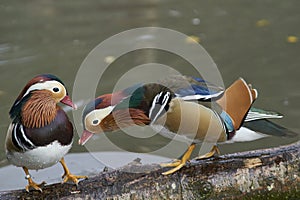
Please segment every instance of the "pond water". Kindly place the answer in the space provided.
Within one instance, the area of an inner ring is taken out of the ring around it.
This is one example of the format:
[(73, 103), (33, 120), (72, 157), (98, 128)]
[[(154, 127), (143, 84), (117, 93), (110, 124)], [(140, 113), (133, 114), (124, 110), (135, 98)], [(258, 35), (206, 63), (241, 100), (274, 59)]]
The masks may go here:
[[(9, 121), (8, 112), (12, 104), (22, 88), (34, 76), (41, 73), (51, 73), (60, 76), (71, 94), (76, 75), (81, 64), (90, 51), (100, 43), (110, 37), (123, 31), (136, 28), (153, 26), (171, 29), (191, 36), (201, 44), (213, 59), (219, 69), (226, 87), (238, 78), (243, 77), (259, 90), (259, 97), (255, 103), (255, 107), (277, 111), (283, 114), (284, 118), (275, 122), (296, 132), (300, 133), (300, 92), (299, 85), (300, 41), (296, 41), (300, 36), (300, 15), (299, 11), (300, 1), (296, 0), (283, 1), (277, 0), (249, 0), (245, 1), (231, 0), (223, 1), (213, 0), (200, 2), (196, 0), (188, 1), (171, 0), (113, 1), (104, 0), (78, 1), (69, 1), (65, 0), (57, 1), (47, 0), (39, 1), (35, 0), (24, 3), (13, 1), (0, 2), (0, 9), (0, 127), (0, 162), (0, 190), (12, 188), (21, 188), (25, 184), (22, 170), (9, 166), (5, 159), (4, 142)], [(171, 53), (146, 49), (130, 53), (117, 60), (106, 70), (97, 90), (97, 94), (109, 93), (113, 86), (123, 73), (139, 65), (152, 62), (161, 63), (172, 67), (187, 75), (193, 75), (194, 70), (186, 61)], [(283, 145), (299, 140), (299, 136), (292, 138), (270, 137), (251, 142), (220, 145), (221, 153), (227, 153)], [(116, 142), (124, 149), (131, 152), (148, 152), (163, 145), (167, 140), (157, 135), (145, 144), (139, 141), (128, 139), (126, 134), (118, 132), (107, 136), (111, 141)], [(74, 168), (76, 173), (95, 174), (95, 164), (92, 168), (88, 163), (95, 161), (89, 156), (83, 156), (82, 152), (87, 152), (86, 148), (79, 145), (75, 142), (69, 156), (70, 168)], [(99, 137), (89, 143), (89, 148), (106, 151), (103, 155), (118, 159), (118, 152), (111, 152), (108, 146)], [(48, 170), (42, 175), (36, 174), (38, 180), (44, 178), (54, 182), (60, 180), (52, 177), (52, 171)], [(145, 162), (155, 162), (170, 159), (159, 157), (155, 158), (151, 156), (144, 158)], [(133, 154), (119, 163), (128, 163), (136, 156), (145, 156)], [(153, 75), (139, 73), (137, 80), (142, 80)], [(59, 177), (61, 172), (53, 171), (54, 177)], [(20, 177), (6, 175), (17, 172)], [(99, 163), (99, 172), (106, 162)], [(74, 141), (76, 141), (81, 133), (79, 129)], [(108, 61), (112, 61), (114, 57), (107, 57)], [(108, 55), (113, 49), (107, 49)], [(85, 167), (79, 167), (85, 162)], [(124, 43), (131, 42), (124, 39)], [(73, 113), (69, 112), (71, 119)]]

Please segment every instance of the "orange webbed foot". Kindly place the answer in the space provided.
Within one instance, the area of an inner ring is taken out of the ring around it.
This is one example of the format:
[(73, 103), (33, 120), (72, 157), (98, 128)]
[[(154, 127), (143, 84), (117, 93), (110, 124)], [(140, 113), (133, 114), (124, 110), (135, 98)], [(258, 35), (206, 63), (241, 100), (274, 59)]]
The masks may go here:
[(171, 163), (161, 164), (162, 167), (175, 167), (172, 169), (162, 173), (164, 175), (168, 175), (173, 173), (179, 170), (183, 167), (184, 167), (186, 163), (189, 159), (193, 150), (194, 150), (195, 146), (195, 144), (193, 144), (189, 146), (187, 150), (183, 156), (181, 160), (175, 160), (175, 161)]
[(64, 175), (62, 176), (63, 180), (62, 183), (67, 183), (65, 182), (71, 181), (77, 185), (78, 185), (79, 179), (84, 179), (88, 178), (87, 176), (75, 175), (71, 174), (68, 168), (65, 163), (64, 159), (63, 157), (60, 161), (60, 162), (63, 167), (64, 171)]
[(38, 184), (33, 181), (30, 174), (28, 169), (25, 167), (23, 167), (24, 173), (25, 171), (26, 177), (24, 177), (28, 180), (28, 184), (25, 188), (28, 193), (32, 187), (34, 190), (38, 190), (38, 191), (42, 192), (42, 191), (41, 187), (45, 185), (46, 183), (44, 180), (42, 183)]

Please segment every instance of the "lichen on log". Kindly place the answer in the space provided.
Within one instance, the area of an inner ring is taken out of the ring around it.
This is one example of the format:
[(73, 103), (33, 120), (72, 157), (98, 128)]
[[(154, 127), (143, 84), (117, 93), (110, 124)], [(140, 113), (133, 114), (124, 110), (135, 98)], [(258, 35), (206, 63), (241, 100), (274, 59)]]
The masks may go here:
[[(192, 160), (187, 165), (179, 171), (171, 175), (165, 176), (160, 174), (167, 169), (161, 168), (158, 164), (144, 165), (134, 162), (117, 170), (105, 171), (97, 175), (86, 180), (81, 181), (77, 187), (71, 184), (54, 184), (43, 187), (43, 193), (36, 191), (32, 191), (28, 193), (24, 190), (19, 190), (0, 192), (0, 200), (15, 199), (242, 199), (300, 199), (300, 141), (289, 145), (273, 148), (230, 154), (204, 160)], [(149, 168), (149, 172), (141, 173), (130, 173), (132, 172), (144, 170)]]

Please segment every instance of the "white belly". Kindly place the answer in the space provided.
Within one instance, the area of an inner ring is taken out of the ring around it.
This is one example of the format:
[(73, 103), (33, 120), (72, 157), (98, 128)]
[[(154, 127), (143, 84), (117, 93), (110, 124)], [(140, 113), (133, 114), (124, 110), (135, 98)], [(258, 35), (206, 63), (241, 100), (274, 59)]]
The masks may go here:
[(227, 143), (240, 142), (244, 142), (257, 140), (266, 137), (268, 137), (268, 135), (258, 132), (256, 132), (250, 129), (245, 127), (241, 127), (235, 134), (231, 140), (225, 142)]
[(72, 145), (72, 143), (69, 145), (65, 146), (61, 146), (58, 142), (59, 141), (55, 141), (50, 144), (44, 147), (40, 147), (24, 152), (6, 152), (7, 158), (12, 164), (21, 167), (25, 166), (29, 169), (41, 169), (49, 167), (55, 164), (66, 154), (67, 154), (70, 149)]

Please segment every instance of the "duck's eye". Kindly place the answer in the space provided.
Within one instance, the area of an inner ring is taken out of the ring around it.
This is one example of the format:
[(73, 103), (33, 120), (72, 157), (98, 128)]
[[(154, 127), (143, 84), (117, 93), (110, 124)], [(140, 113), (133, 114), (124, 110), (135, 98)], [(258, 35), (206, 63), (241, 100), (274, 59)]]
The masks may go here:
[(60, 91), (59, 88), (55, 87), (53, 88), (53, 92), (57, 93), (58, 92)]
[(96, 119), (92, 121), (93, 125), (96, 125), (100, 122), (98, 121), (100, 120)]

